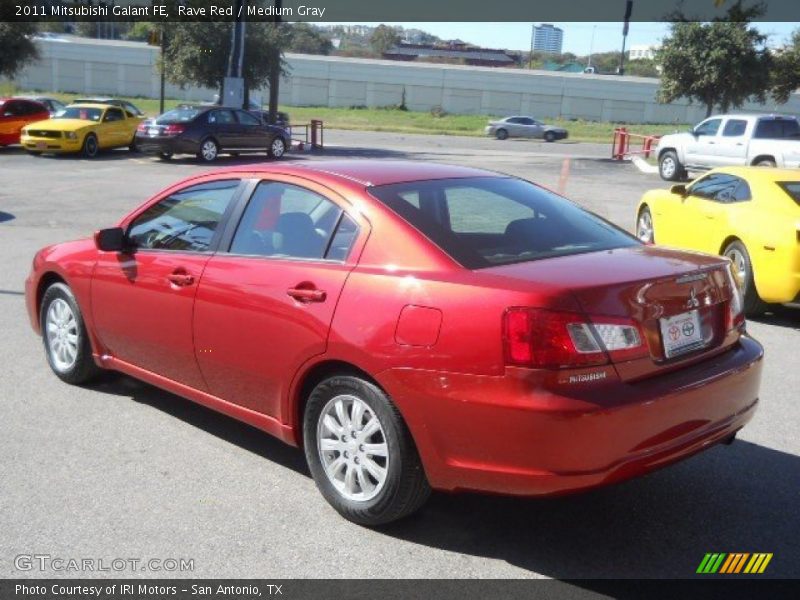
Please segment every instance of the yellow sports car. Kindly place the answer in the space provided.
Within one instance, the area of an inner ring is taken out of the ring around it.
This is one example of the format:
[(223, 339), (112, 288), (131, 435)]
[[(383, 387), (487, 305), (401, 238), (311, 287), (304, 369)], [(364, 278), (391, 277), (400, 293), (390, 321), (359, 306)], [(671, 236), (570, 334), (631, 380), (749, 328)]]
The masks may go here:
[(637, 207), (636, 235), (643, 241), (727, 256), (732, 261), (745, 297), (745, 310), (750, 316), (765, 312), (769, 303), (800, 303), (800, 170), (753, 167), (730, 167), (712, 170), (688, 185), (675, 185), (669, 190), (660, 189), (647, 191)]
[(70, 153), (81, 152), (88, 158), (94, 158), (101, 149), (125, 147), (135, 150), (135, 136), (138, 125), (145, 119), (117, 106), (84, 103), (70, 105), (62, 112), (50, 119), (29, 124), (23, 128), (20, 141), (25, 150), (32, 154), (53, 153)]

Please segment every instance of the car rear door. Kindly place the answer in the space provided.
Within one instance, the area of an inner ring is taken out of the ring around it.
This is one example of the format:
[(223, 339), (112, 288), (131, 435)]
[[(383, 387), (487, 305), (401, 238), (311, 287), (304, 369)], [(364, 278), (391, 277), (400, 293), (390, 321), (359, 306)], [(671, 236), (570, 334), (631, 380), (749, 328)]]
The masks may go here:
[(708, 168), (718, 165), (717, 147), (718, 139), (718, 134), (722, 120), (721, 118), (712, 118), (702, 122), (693, 131), (693, 136), (687, 143), (685, 153), (685, 161), (687, 165), (694, 165)]
[(748, 120), (739, 118), (732, 117), (726, 119), (722, 127), (716, 151), (718, 164), (723, 165), (745, 165), (747, 162), (747, 144), (746, 140), (748, 137)]
[(203, 273), (195, 303), (194, 332), (198, 362), (211, 393), (225, 400), (284, 421), (281, 405), (294, 376), (305, 362), (325, 352), (334, 310), (348, 275), (355, 265), (353, 258), (367, 233), (367, 225), (361, 217), (351, 216), (348, 203), (327, 189), (302, 179), (276, 175), (271, 181), (254, 182), (254, 192), (247, 202), (242, 202), (241, 217), (221, 242), (228, 252), (220, 251), (210, 259)]
[(195, 295), (203, 270), (218, 242), (224, 222), (240, 187), (240, 180), (233, 178), (196, 184), (172, 190), (142, 211), (125, 224), (131, 251), (124, 253), (100, 252), (92, 280), (92, 312), (98, 336), (109, 353), (117, 359), (191, 387), (202, 390), (206, 388), (196, 361), (192, 333), (192, 318)]

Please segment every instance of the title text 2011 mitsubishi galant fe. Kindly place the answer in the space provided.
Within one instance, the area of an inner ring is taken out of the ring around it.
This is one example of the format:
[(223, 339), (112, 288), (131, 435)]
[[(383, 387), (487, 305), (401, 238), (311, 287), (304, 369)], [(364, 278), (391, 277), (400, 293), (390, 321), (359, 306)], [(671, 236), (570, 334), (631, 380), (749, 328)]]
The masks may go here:
[(185, 180), (158, 194), (116, 224), (88, 239), (49, 246), (37, 253), (25, 288), (31, 324), (43, 337), (48, 362), (57, 376), (69, 383), (84, 383), (101, 369), (118, 370), (248, 423), (303, 449), (318, 488), (335, 509), (352, 521), (372, 526), (398, 519), (421, 507), (431, 488), (522, 495), (550, 495), (590, 488), (642, 474), (731, 438), (752, 417), (758, 398), (763, 349), (745, 331), (741, 297), (728, 259), (652, 247), (553, 193), (523, 180), (475, 169), (412, 162), (324, 161), (309, 163), (235, 167)]

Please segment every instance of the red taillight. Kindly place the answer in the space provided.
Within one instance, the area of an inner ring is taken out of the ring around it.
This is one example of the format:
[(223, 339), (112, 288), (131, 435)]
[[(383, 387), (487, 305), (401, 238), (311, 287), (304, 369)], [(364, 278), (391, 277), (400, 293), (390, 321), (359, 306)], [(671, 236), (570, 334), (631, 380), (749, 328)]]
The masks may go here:
[(138, 125), (137, 130), (137, 132), (142, 133), (146, 133), (148, 126), (147, 122), (142, 122)]
[(640, 329), (633, 321), (612, 317), (597, 317), (591, 319), (580, 313), (516, 307), (507, 310), (504, 319), (504, 341), (507, 364), (539, 368), (576, 368), (606, 364), (611, 360), (615, 361), (628, 360), (649, 354)]
[(185, 131), (186, 127), (182, 125), (172, 124), (165, 126), (163, 130), (163, 135), (172, 136), (181, 134)]

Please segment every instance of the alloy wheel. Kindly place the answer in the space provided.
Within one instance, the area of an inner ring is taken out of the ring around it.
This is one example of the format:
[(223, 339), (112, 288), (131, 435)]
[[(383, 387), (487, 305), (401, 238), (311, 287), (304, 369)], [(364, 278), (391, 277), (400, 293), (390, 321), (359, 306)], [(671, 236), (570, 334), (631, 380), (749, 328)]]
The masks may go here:
[(72, 309), (66, 301), (60, 298), (55, 298), (48, 308), (46, 319), (46, 333), (49, 353), (53, 364), (58, 371), (65, 371), (71, 368), (77, 360), (79, 344), (78, 324)]
[(649, 210), (641, 210), (637, 223), (637, 236), (642, 242), (649, 243), (654, 243), (654, 232), (652, 220), (652, 217)]
[(341, 496), (352, 501), (367, 501), (378, 495), (386, 483), (389, 464), (389, 452), (386, 436), (378, 417), (366, 402), (353, 395), (339, 395), (332, 398), (321, 411), (317, 425), (317, 443), (319, 456), (327, 478)]

